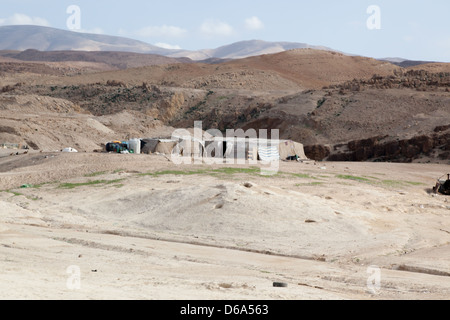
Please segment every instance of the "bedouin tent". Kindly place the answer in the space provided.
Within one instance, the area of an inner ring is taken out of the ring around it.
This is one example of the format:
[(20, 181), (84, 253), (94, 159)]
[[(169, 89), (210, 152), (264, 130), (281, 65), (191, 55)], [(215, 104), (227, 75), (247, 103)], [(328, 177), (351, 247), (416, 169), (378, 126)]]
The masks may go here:
[(222, 138), (200, 141), (193, 139), (179, 138), (181, 139), (141, 139), (141, 145), (142, 153), (150, 154), (157, 153), (168, 155), (175, 154), (185, 157), (215, 157), (233, 159), (248, 159), (249, 154), (257, 153), (260, 160), (268, 161), (285, 160), (296, 158), (300, 160), (307, 160), (304, 150), (303, 144), (288, 140), (273, 140), (255, 139), (233, 138)]
[[(288, 140), (275, 140), (239, 138), (217, 138), (214, 140), (205, 141), (206, 151), (205, 156), (212, 157), (220, 157), (222, 154), (224, 158), (233, 159), (249, 159), (249, 155), (257, 153), (259, 159), (266, 161), (287, 160), (293, 158), (301, 160), (307, 160), (304, 150), (303, 144)], [(220, 155), (216, 155), (217, 152), (221, 153)]]
[(203, 143), (202, 141), (198, 141), (194, 139), (182, 139), (177, 143), (176, 143), (173, 149), (173, 153), (183, 157), (189, 157), (202, 158), (204, 154), (204, 148), (202, 144)]
[(177, 146), (178, 142), (177, 140), (165, 139), (160, 139), (155, 151), (157, 153), (168, 155), (172, 154), (173, 151), (176, 146)]
[(257, 143), (256, 141), (252, 141), (248, 139), (236, 138), (238, 139), (226, 139), (225, 142), (226, 143), (225, 156), (226, 158), (237, 159), (247, 159), (248, 157), (248, 152), (254, 148), (252, 147), (257, 147)]
[(142, 139), (141, 142), (141, 152), (144, 154), (151, 154), (156, 152), (157, 145), (159, 144), (159, 139)]
[(174, 149), (177, 145), (179, 141), (178, 140), (168, 139), (141, 139), (141, 153), (148, 154), (158, 153), (168, 155), (172, 154), (172, 153)]
[(238, 138), (217, 138), (213, 139), (204, 141), (205, 150), (204, 151), (204, 156), (206, 157), (230, 159), (247, 159), (249, 152), (256, 148), (258, 144), (256, 140), (252, 139)]
[(305, 154), (303, 144), (288, 140), (283, 140), (279, 143), (278, 147), (280, 158), (281, 160), (285, 160), (291, 157), (298, 157), (298, 159), (302, 160), (306, 160), (308, 159)]

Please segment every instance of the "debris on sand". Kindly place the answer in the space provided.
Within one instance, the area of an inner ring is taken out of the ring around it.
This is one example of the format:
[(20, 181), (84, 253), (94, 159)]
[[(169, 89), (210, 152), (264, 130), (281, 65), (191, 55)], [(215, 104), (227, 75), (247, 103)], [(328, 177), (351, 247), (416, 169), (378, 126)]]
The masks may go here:
[(441, 181), (442, 177), (438, 179), (437, 183), (435, 187), (433, 187), (433, 190), (435, 194), (450, 195), (450, 174), (447, 174), (447, 180), (442, 180)]
[(273, 287), (277, 287), (284, 288), (288, 287), (288, 284), (283, 282), (273, 282)]

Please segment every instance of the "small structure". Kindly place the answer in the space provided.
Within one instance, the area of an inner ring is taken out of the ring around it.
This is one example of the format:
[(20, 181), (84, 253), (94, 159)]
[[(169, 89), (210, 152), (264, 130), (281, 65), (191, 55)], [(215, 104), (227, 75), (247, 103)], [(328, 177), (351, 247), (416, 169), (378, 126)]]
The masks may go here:
[(205, 158), (211, 158), (262, 161), (268, 162), (281, 160), (286, 161), (292, 160), (303, 161), (309, 160), (304, 153), (304, 145), (290, 140), (281, 140), (227, 137), (213, 137), (202, 140), (197, 139), (191, 136), (180, 136), (165, 139), (161, 138), (137, 139), (122, 142), (116, 141), (106, 144), (106, 152), (113, 152), (122, 153), (126, 151), (137, 154), (152, 154), (177, 155), (182, 157)]
[(78, 153), (78, 151), (76, 149), (69, 147), (64, 149), (61, 151), (64, 153)]
[(123, 153), (139, 154), (141, 153), (142, 143), (141, 139), (131, 139), (133, 140), (125, 141), (116, 141), (110, 142), (106, 144), (106, 152)]
[(436, 185), (433, 189), (433, 190), (436, 194), (449, 195), (450, 195), (450, 174), (447, 174), (447, 180), (444, 180), (438, 179), (438, 181)]
[(177, 145), (179, 141), (174, 139), (162, 139), (156, 138), (158, 139), (152, 138), (154, 139), (142, 139), (141, 142), (141, 153), (145, 154), (149, 154), (158, 153), (168, 155), (172, 154), (172, 153), (174, 149)]
[(284, 161), (293, 160), (304, 161), (308, 160), (305, 154), (303, 145), (299, 143), (288, 140), (240, 138), (213, 138), (215, 139), (205, 141), (206, 152), (208, 157), (217, 157), (216, 152), (222, 152), (223, 157), (227, 158), (253, 160), (260, 160), (268, 162), (281, 160)]
[(106, 144), (106, 151), (108, 152), (121, 153), (126, 150), (128, 151), (129, 147), (129, 145), (127, 142), (117, 141), (113, 141), (115, 142), (110, 142)]

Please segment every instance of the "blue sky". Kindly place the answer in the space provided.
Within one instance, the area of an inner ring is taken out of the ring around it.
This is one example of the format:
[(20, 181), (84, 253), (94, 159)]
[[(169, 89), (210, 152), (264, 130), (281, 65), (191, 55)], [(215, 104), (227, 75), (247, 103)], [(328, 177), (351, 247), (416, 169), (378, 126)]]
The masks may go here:
[[(238, 41), (256, 39), (271, 41), (282, 41), (299, 42), (330, 47), (344, 52), (377, 58), (390, 57), (400, 57), (411, 59), (450, 62), (450, 0), (390, 0), (343, 0), (339, 1), (323, 0), (314, 1), (276, 0), (226, 0), (222, 1), (200, 0), (183, 1), (179, 0), (153, 1), (55, 0), (1, 0), (0, 25), (23, 24), (37, 24), (68, 30), (67, 21), (71, 15), (67, 13), (67, 8), (73, 4), (80, 8), (80, 31), (127, 37), (166, 47), (180, 48), (192, 50), (218, 47)], [(379, 16), (375, 17), (375, 11), (367, 11), (372, 4), (379, 8)], [(375, 28), (369, 29), (367, 24), (369, 20)]]

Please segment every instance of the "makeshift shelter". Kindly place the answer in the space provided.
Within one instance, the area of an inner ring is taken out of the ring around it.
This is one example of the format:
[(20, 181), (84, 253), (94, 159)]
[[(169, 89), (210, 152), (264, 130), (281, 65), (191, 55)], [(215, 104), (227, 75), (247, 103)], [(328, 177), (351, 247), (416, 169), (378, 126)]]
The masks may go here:
[(61, 151), (64, 153), (78, 153), (78, 151), (76, 149), (69, 147), (64, 149)]
[(216, 138), (209, 141), (205, 141), (206, 151), (205, 156), (212, 157), (217, 157), (216, 153), (219, 152), (225, 158), (253, 160), (273, 161), (294, 159), (299, 160), (307, 160), (304, 150), (304, 146), (302, 144), (288, 140), (253, 139), (245, 138)]
[(281, 161), (282, 160), (286, 160), (294, 158), (296, 158), (300, 160), (306, 160), (308, 159), (305, 154), (303, 144), (288, 140), (283, 140), (279, 142), (278, 148)]
[(248, 155), (250, 150), (252, 150), (257, 147), (257, 141), (249, 139), (239, 138), (232, 138), (228, 139), (225, 139), (224, 144), (224, 148), (225, 152), (224, 154), (225, 158), (238, 159), (248, 159)]
[(159, 144), (159, 139), (142, 139), (141, 142), (141, 153), (146, 154), (151, 154), (156, 152), (157, 145)]
[(199, 158), (203, 157), (204, 153), (203, 141), (198, 141), (194, 139), (182, 139), (174, 149), (174, 153), (178, 153), (180, 156), (187, 157), (192, 157)]
[(168, 139), (142, 139), (141, 142), (141, 153), (148, 154), (158, 153), (163, 154), (170, 155), (179, 142), (178, 140)]
[[(140, 143), (140, 152), (146, 154), (158, 153), (168, 155), (174, 154), (184, 157), (189, 157), (200, 158), (204, 157), (243, 160), (281, 161), (290, 160), (308, 160), (305, 154), (303, 144), (288, 140), (254, 139), (249, 138), (221, 137), (210, 138), (202, 141), (189, 136), (181, 136), (170, 139), (139, 139)], [(108, 152), (120, 152), (124, 150), (130, 149), (134, 140), (127, 142), (123, 142), (117, 141), (107, 144), (106, 148)]]
[(177, 146), (178, 142), (177, 140), (165, 139), (160, 139), (155, 151), (157, 153), (169, 155), (173, 153), (174, 148)]

